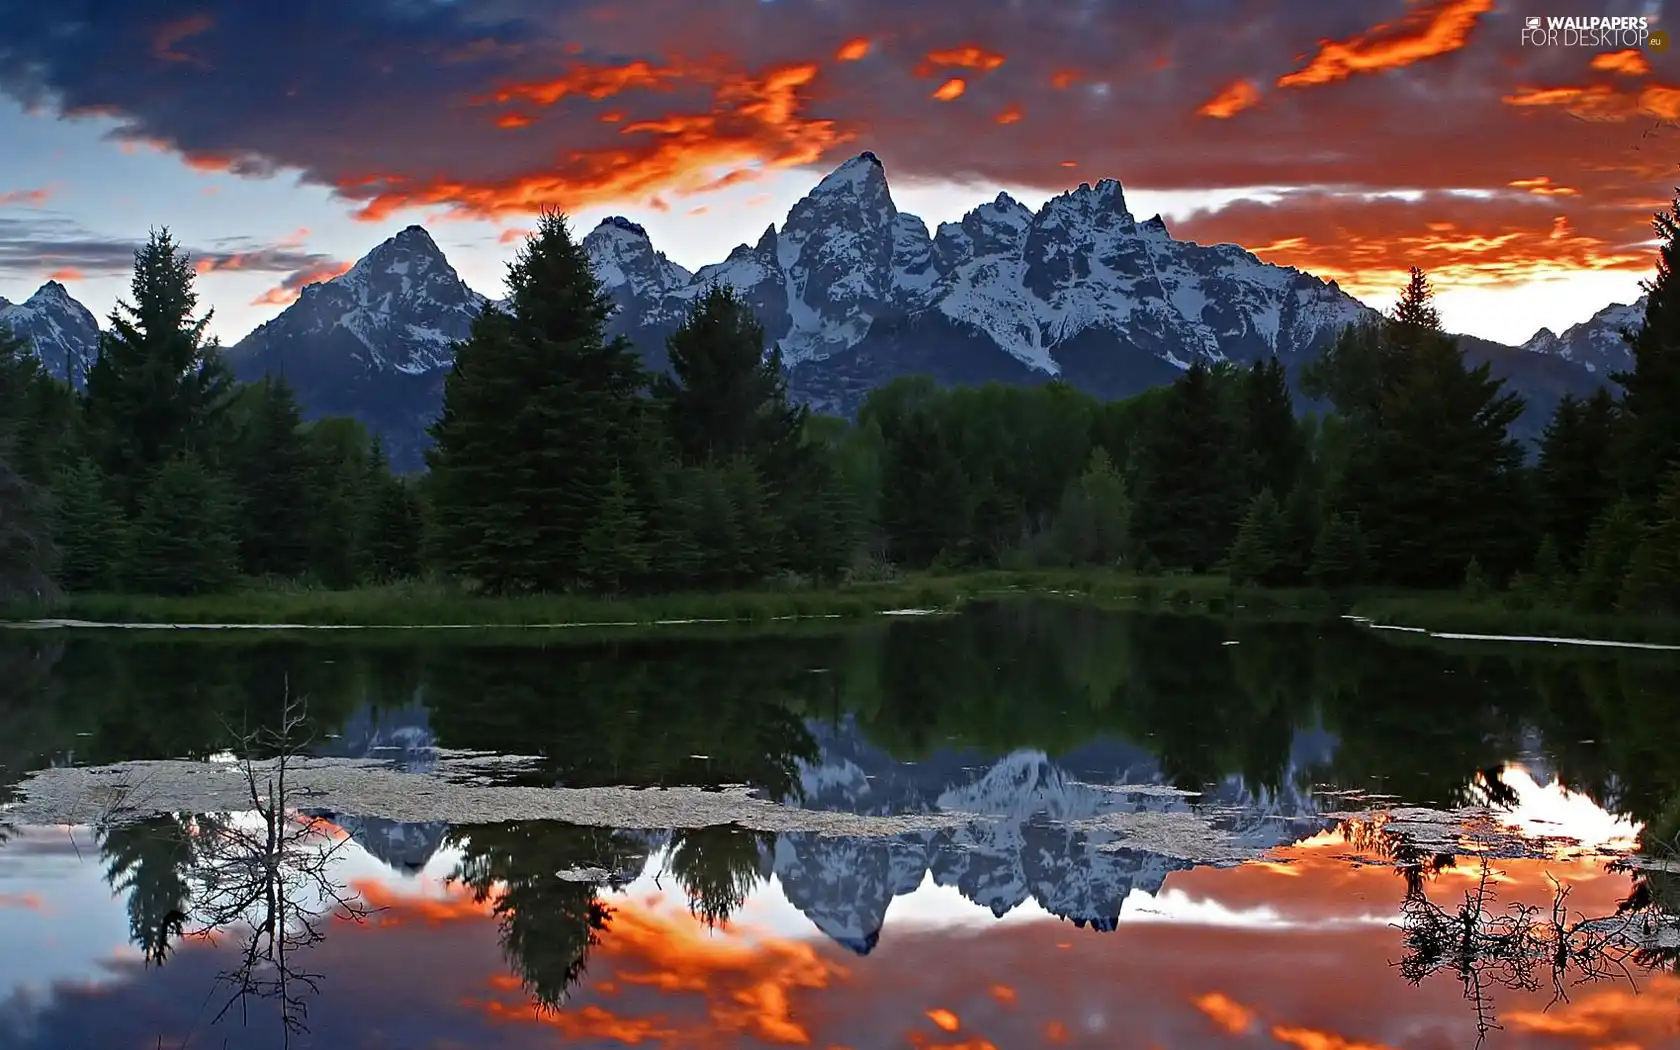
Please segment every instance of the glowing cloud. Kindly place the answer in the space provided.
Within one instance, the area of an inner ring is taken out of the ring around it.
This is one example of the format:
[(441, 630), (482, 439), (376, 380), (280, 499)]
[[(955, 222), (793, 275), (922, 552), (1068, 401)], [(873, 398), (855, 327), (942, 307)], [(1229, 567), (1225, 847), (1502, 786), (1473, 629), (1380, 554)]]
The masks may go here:
[(1196, 111), (1198, 115), (1218, 119), (1227, 119), (1243, 111), (1258, 105), (1261, 99), (1260, 89), (1253, 82), (1245, 79), (1232, 82), (1225, 87)]
[(1545, 88), (1523, 88), (1502, 97), (1506, 104), (1519, 107), (1557, 107), (1582, 120), (1619, 122), (1638, 117), (1670, 121), (1680, 119), (1680, 88), (1663, 85), (1650, 85), (1635, 93), (1622, 92), (1609, 85), (1599, 84), (1587, 86), (1568, 86)]
[(1378, 25), (1367, 32), (1344, 41), (1321, 40), (1318, 52), (1299, 70), (1281, 77), (1276, 81), (1277, 87), (1302, 87), (1326, 84), (1357, 74), (1399, 68), (1456, 51), (1464, 46), (1480, 17), (1494, 9), (1494, 0), (1446, 0), (1418, 10), (1399, 23)]
[(495, 122), (498, 127), (505, 129), (518, 129), (530, 126), (533, 122), (532, 118), (524, 114), (512, 112), (499, 115)]
[(1253, 1011), (1219, 992), (1210, 992), (1195, 998), (1192, 1004), (1222, 1031), (1231, 1036), (1243, 1035), (1254, 1027), (1255, 1016)]
[(861, 60), (870, 54), (872, 47), (871, 39), (861, 37), (848, 40), (839, 47), (835, 54), (835, 60), (843, 62), (853, 62)]
[(1650, 65), (1641, 51), (1631, 49), (1600, 53), (1594, 56), (1590, 63), (1590, 69), (1630, 76), (1642, 76), (1651, 73)]
[(1023, 113), (1019, 105), (1010, 105), (998, 113), (994, 119), (997, 124), (1006, 125), (1017, 123), (1023, 119)]
[(51, 198), (51, 192), (45, 188), (27, 190), (19, 190), (0, 192), (0, 207), (22, 204), (37, 207), (46, 203)]
[(213, 28), (214, 20), (208, 15), (199, 14), (166, 24), (155, 32), (152, 43), (152, 56), (159, 61), (167, 63), (195, 63), (196, 58), (180, 50), (178, 45)]
[(947, 80), (931, 93), (930, 97), (941, 102), (950, 102), (960, 97), (966, 92), (966, 82), (961, 78), (952, 78)]
[(993, 71), (1005, 63), (1005, 56), (973, 45), (968, 45), (955, 48), (929, 51), (915, 71), (921, 76), (931, 76), (938, 68), (960, 68), (982, 73)]
[(53, 271), (48, 275), (48, 279), (63, 282), (73, 282), (85, 279), (85, 275), (82, 271), (75, 268), (62, 268)]

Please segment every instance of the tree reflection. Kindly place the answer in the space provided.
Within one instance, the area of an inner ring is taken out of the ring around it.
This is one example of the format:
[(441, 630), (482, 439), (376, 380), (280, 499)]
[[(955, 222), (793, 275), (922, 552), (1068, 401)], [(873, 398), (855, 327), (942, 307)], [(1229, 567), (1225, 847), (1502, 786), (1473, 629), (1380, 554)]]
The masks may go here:
[(281, 1022), (285, 1045), (307, 1029), (309, 997), (318, 992), (323, 975), (305, 967), (301, 953), (322, 941), (327, 919), (364, 920), (370, 911), (332, 872), (335, 856), (346, 840), (329, 822), (296, 811), (287, 773), (307, 743), (305, 703), (287, 694), (277, 726), (238, 735), (246, 811), (159, 817), (101, 828), (101, 850), (111, 888), (128, 893), (129, 935), (149, 965), (163, 965), (182, 941), (214, 944), (225, 934), (237, 931), (235, 963), (217, 976), (229, 993), (210, 1023), (217, 1024), (236, 1010), (247, 1024), (252, 1002), (271, 1002)]
[(673, 833), (666, 861), (668, 870), (676, 878), (688, 897), (691, 913), (709, 927), (724, 925), (768, 875), (769, 861), (773, 854), (775, 839), (773, 834), (749, 830), (735, 825), (720, 825), (704, 828), (679, 830)]

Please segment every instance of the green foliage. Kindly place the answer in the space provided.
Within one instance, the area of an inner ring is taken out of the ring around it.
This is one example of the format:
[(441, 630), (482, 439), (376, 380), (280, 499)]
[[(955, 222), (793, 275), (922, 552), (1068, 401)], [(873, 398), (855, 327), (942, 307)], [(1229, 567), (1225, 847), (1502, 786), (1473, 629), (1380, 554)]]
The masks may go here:
[(1485, 600), (1491, 592), (1492, 588), (1479, 558), (1472, 557), (1466, 567), (1463, 579), (1463, 592), (1468, 599), (1474, 601)]
[(132, 529), (128, 563), (124, 567), (124, 579), (131, 586), (148, 594), (187, 595), (212, 592), (229, 586), (237, 570), (237, 545), (230, 497), (225, 482), (193, 452), (182, 452), (162, 465), (142, 489)]
[(1540, 443), (1537, 479), (1539, 528), (1554, 539), (1560, 559), (1567, 565), (1577, 564), (1591, 527), (1617, 497), (1618, 476), (1616, 428), (1618, 421), (1616, 403), (1607, 390), (1602, 389), (1584, 401), (1565, 394), (1544, 431)]
[(1631, 559), (1617, 604), (1618, 611), (1644, 615), (1680, 613), (1680, 468), (1669, 474), (1645, 523)]
[(1129, 553), (1132, 506), (1124, 481), (1104, 448), (1099, 445), (1092, 453), (1086, 469), (1064, 492), (1053, 533), (1054, 546), (1064, 564), (1117, 566)]
[(620, 592), (626, 581), (647, 570), (647, 555), (643, 535), (643, 520), (635, 502), (635, 497), (621, 471), (614, 471), (594, 521), (583, 536), (580, 552), (579, 576), (592, 589), (610, 594)]
[(1660, 240), (1655, 279), (1646, 284), (1646, 309), (1643, 326), (1629, 338), (1634, 367), (1625, 375), (1613, 376), (1622, 386), (1621, 480), (1627, 495), (1642, 504), (1656, 498), (1663, 478), (1680, 463), (1680, 352), (1680, 273), (1680, 193), (1670, 208), (1655, 216), (1653, 224)]
[[(354, 586), (370, 575), (369, 527), (375, 494), (369, 487), (371, 441), (364, 426), (351, 418), (326, 418), (309, 425), (304, 432), (309, 482), (308, 562), (312, 575), (326, 586), (337, 588)], [(382, 467), (378, 474), (388, 477)]]
[(1362, 582), (1368, 575), (1368, 561), (1365, 539), (1357, 514), (1345, 512), (1336, 512), (1330, 516), (1318, 533), (1308, 573), (1310, 579), (1321, 586), (1340, 587)]
[(311, 441), (304, 436), (301, 414), (292, 391), (283, 379), (270, 377), (241, 389), (236, 442), (229, 459), (235, 491), (240, 501), (239, 526), (240, 566), (248, 575), (296, 578), (307, 572), (318, 549), (312, 531), (317, 521), (313, 487), (318, 479), (313, 469)]
[(435, 475), (434, 521), (449, 568), (494, 593), (565, 589), (583, 582), (579, 573), (582, 538), (596, 519), (614, 473), (642, 440), (645, 426), (640, 395), (647, 382), (635, 353), (624, 339), (605, 337), (604, 326), (613, 306), (561, 214), (545, 213), (507, 272), (511, 313), (488, 307), (475, 322), (470, 338), (457, 348), (454, 368), (446, 380), (442, 413), (430, 431), (436, 442), (427, 459)]
[(1132, 521), (1135, 542), (1166, 567), (1205, 572), (1222, 559), (1235, 537), (1237, 520), (1248, 497), (1241, 429), (1228, 388), (1235, 380), (1230, 373), (1212, 370), (1199, 360), (1176, 382), (1162, 404), (1161, 415), (1134, 453), (1138, 460), (1135, 478), (1136, 509)]
[(108, 498), (104, 479), (90, 461), (79, 460), (62, 468), (54, 482), (54, 531), (61, 555), (58, 580), (68, 592), (109, 590), (120, 582), (120, 570), (127, 560), (127, 523), (119, 508)]
[(166, 230), (160, 230), (136, 254), (131, 303), (120, 302), (109, 319), (110, 330), (102, 334), (98, 357), (88, 371), (84, 401), (88, 451), (112, 486), (118, 504), (130, 511), (138, 506), (140, 487), (166, 462), (189, 449), (210, 463), (226, 437), (221, 424), (233, 392), (233, 381), (215, 342), (206, 335), (211, 313), (194, 316), (197, 305), (193, 264)]
[(1581, 611), (1593, 613), (1608, 612), (1615, 608), (1636, 549), (1641, 539), (1642, 524), (1635, 506), (1627, 500), (1621, 500), (1611, 506), (1591, 527), (1583, 553), (1574, 591), (1574, 603)]
[(4, 459), (0, 459), (0, 601), (35, 600), (50, 597), (53, 592), (52, 573), (56, 567), (57, 553), (50, 534), (50, 516), (46, 493), (14, 470)]
[(1293, 541), (1289, 522), (1270, 488), (1264, 488), (1250, 502), (1239, 524), (1236, 536), (1227, 558), (1227, 570), (1233, 582), (1270, 585), (1282, 582), (1288, 576), (1289, 556)]

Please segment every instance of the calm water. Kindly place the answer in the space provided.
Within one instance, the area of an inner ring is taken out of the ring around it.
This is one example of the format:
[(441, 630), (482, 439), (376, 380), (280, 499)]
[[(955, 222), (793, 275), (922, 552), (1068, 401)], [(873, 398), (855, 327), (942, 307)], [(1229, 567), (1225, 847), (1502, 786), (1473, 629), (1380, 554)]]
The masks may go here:
[[(18, 633), (0, 646), (0, 1047), (323, 1047), (991, 1048), (1280, 1046), (1313, 1049), (1680, 1046), (1680, 928), (1667, 915), (1674, 877), (1624, 865), (1642, 825), (1671, 840), (1680, 825), (1680, 662), (1671, 654), (1435, 642), (1343, 624), (1258, 623), (1022, 604), (767, 638), (728, 634), (613, 642), (320, 632), (310, 638), (166, 632)], [(574, 820), (541, 819), (561, 799)], [(616, 786), (675, 789), (626, 796)], [(603, 827), (583, 812), (620, 813)]]

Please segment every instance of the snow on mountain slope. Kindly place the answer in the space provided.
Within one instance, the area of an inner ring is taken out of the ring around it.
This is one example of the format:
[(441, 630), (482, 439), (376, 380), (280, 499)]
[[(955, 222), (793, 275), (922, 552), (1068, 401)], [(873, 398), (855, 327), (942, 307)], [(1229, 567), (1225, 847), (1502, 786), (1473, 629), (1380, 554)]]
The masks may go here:
[(1630, 304), (1613, 303), (1594, 314), (1591, 318), (1565, 329), (1561, 336), (1544, 327), (1521, 346), (1524, 351), (1554, 356), (1577, 363), (1596, 375), (1603, 376), (1632, 367), (1632, 355), (1623, 331), (1637, 331), (1643, 327), (1647, 296), (1642, 296)]
[(80, 386), (90, 365), (97, 356), (100, 328), (95, 316), (57, 281), (48, 281), (24, 302), (14, 304), (0, 298), (0, 324), (27, 341), (50, 374)]

